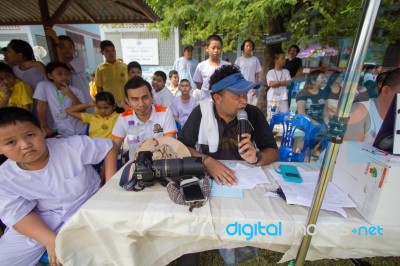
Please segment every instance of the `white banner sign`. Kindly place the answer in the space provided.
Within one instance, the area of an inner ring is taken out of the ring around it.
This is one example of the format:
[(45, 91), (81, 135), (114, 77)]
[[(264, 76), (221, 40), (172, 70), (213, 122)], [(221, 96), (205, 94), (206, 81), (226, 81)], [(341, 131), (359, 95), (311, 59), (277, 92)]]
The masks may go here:
[(123, 61), (127, 64), (132, 61), (136, 61), (142, 65), (159, 65), (158, 44), (158, 39), (121, 39)]

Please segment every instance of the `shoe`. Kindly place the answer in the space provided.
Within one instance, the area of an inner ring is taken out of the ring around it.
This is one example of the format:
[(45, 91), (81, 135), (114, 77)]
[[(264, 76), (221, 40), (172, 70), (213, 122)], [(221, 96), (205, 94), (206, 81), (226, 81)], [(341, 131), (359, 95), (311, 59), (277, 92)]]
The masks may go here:
[(369, 262), (361, 260), (362, 259), (358, 259), (350, 258), (349, 261), (350, 259), (350, 263), (351, 261), (353, 265), (358, 266), (371, 266), (371, 264)]

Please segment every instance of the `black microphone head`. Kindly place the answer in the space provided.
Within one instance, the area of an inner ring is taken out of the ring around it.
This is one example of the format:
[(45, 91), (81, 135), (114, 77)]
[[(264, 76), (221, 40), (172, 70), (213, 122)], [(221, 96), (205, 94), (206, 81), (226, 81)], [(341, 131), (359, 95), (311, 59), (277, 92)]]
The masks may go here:
[(240, 110), (237, 115), (237, 119), (240, 120), (247, 120), (248, 118), (247, 112), (244, 110)]

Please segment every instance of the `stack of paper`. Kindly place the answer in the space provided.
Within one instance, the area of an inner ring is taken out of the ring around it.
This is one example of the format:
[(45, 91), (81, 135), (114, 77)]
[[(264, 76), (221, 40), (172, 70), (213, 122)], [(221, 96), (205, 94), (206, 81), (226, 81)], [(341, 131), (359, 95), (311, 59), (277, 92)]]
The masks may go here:
[[(268, 169), (269, 173), (274, 177), (282, 189), (286, 197), (287, 204), (295, 204), (310, 207), (312, 203), (313, 196), (315, 191), (319, 175), (319, 171), (305, 171), (299, 167), (298, 168), (299, 172), (302, 177), (303, 181), (302, 183), (298, 183), (288, 182), (284, 180), (282, 176), (273, 169)], [(327, 210), (336, 212), (340, 214), (345, 217), (347, 217), (346, 213), (343, 208), (353, 208), (357, 205), (349, 198), (347, 194), (340, 189), (333, 183), (329, 182), (321, 208)]]
[(229, 163), (225, 165), (235, 171), (235, 176), (237, 177), (238, 181), (237, 185), (234, 186), (218, 185), (214, 180), (212, 184), (211, 196), (228, 197), (238, 197), (242, 198), (243, 194), (242, 189), (253, 189), (259, 184), (270, 184), (268, 179), (261, 167), (250, 167), (240, 164)]

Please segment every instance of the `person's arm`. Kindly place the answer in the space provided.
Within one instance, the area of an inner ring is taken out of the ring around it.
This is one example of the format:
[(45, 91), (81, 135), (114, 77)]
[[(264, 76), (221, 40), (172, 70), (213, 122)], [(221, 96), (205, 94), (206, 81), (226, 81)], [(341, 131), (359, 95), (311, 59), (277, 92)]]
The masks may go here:
[(197, 65), (197, 66), (195, 70), (195, 72), (193, 76), (193, 81), (195, 82), (197, 89), (201, 89), (203, 83), (203, 79), (201, 73), (201, 64)]
[(298, 100), (297, 103), (297, 113), (299, 114), (306, 115), (306, 101), (304, 100)]
[(195, 149), (187, 146), (188, 150), (190, 151), (191, 155), (197, 157), (201, 157), (202, 159), (203, 164), (207, 173), (214, 178), (214, 179), (219, 185), (224, 184), (229, 186), (234, 185), (236, 185), (238, 181), (234, 174), (234, 171), (227, 167), (222, 163), (217, 160), (216, 160), (210, 156), (203, 154), (199, 152)]
[(72, 91), (69, 87), (68, 84), (65, 84), (61, 85), (60, 89), (65, 95), (71, 99), (73, 105), (81, 104), (81, 102), (78, 98)]
[[(255, 82), (259, 82), (259, 80), (260, 72), (256, 72), (255, 75)], [(257, 89), (252, 89), (252, 94), (253, 96), (257, 94)]]
[(67, 114), (81, 121), (82, 121), (82, 117), (81, 113), (84, 112), (85, 112), (86, 109), (92, 107), (96, 107), (95, 102), (86, 102), (88, 103), (83, 103), (71, 106), (65, 110)]
[(66, 63), (63, 57), (62, 48), (63, 47), (60, 47), (61, 42), (60, 41), (55, 31), (50, 27), (45, 27), (45, 35), (49, 36), (54, 42), (57, 48), (57, 55), (58, 61), (63, 62), (61, 63)]
[(107, 154), (104, 159), (105, 179), (107, 182), (117, 171), (117, 163), (118, 157), (122, 143), (122, 141), (116, 140), (112, 140), (113, 146)]
[(6, 107), (11, 96), (11, 90), (7, 88), (6, 88), (3, 86), (1, 86), (0, 89), (3, 93), (3, 98), (0, 99), (0, 108)]
[(349, 120), (346, 132), (344, 138), (344, 140), (346, 140), (362, 142), (364, 141), (365, 133), (368, 131), (370, 123), (370, 117), (368, 113), (368, 111), (363, 104), (354, 104), (352, 107), (349, 117)]
[(166, 136), (176, 138), (177, 133), (178, 133), (175, 120), (172, 112), (170, 108), (168, 108), (166, 112), (167, 112), (165, 117), (164, 130), (165, 133), (162, 135)]
[(255, 75), (255, 82), (258, 82), (259, 80), (259, 78), (260, 72), (256, 72)]
[(286, 86), (287, 82), (286, 78), (285, 80), (277, 81), (270, 81), (268, 84), (269, 86), (274, 88), (282, 86)]
[(51, 135), (53, 132), (53, 130), (48, 127), (47, 115), (48, 111), (48, 102), (37, 100), (37, 109), (38, 119), (40, 123), (41, 128), (45, 131), (46, 135)]
[(58, 260), (55, 251), (55, 245), (56, 233), (49, 228), (38, 214), (34, 212), (30, 212), (24, 217), (15, 224), (12, 228), (21, 234), (26, 236), (32, 239), (45, 246), (48, 253), (49, 261), (51, 265), (61, 266), (61, 264)]
[(326, 101), (324, 106), (322, 116), (323, 114), (323, 119), (326, 125), (327, 123), (328, 125), (330, 118), (329, 109), (328, 105), (328, 101)]
[(117, 169), (117, 165), (118, 157), (122, 143), (123, 143), (123, 139), (121, 139), (113, 137), (112, 142), (113, 140), (113, 146), (112, 148), (107, 155), (104, 162), (105, 166), (105, 182), (108, 182), (115, 173), (116, 173)]
[(21, 66), (24, 69), (29, 69), (33, 67), (38, 67), (41, 71), (42, 73), (46, 74), (45, 66), (42, 62), (38, 61), (26, 61), (22, 63)]
[(239, 149), (239, 153), (244, 160), (251, 164), (256, 164), (262, 166), (270, 164), (277, 161), (279, 156), (278, 151), (277, 149), (273, 148), (266, 148), (260, 151), (259, 152), (261, 156), (260, 160), (257, 156), (257, 151), (251, 140), (251, 135), (247, 133), (243, 133), (245, 134), (242, 134), (242, 141), (238, 143)]

